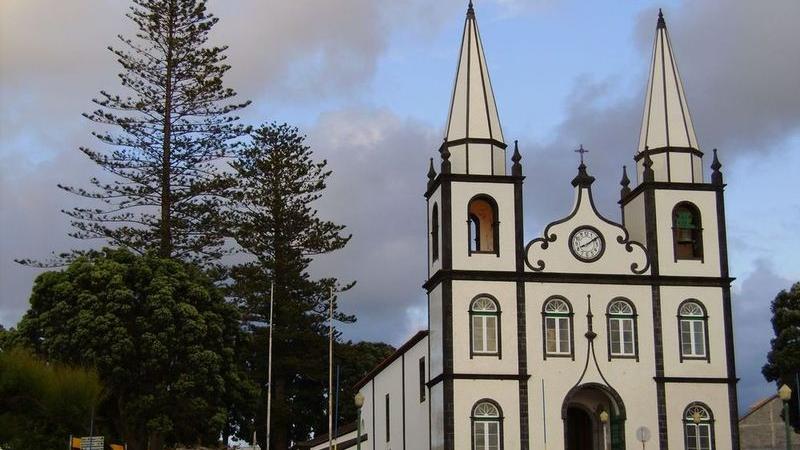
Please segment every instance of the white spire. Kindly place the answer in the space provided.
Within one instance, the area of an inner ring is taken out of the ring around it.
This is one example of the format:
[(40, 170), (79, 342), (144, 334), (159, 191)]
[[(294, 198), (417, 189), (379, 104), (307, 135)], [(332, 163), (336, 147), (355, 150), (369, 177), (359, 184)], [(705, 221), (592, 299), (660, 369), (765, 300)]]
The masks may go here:
[(486, 62), (472, 3), (470, 2), (467, 12), (452, 98), (446, 130), (445, 145), (449, 147), (454, 173), (486, 173), (496, 175), (505, 175), (505, 144)]
[(652, 150), (668, 147), (673, 148), (690, 148), (699, 150), (683, 87), (678, 70), (676, 61), (662, 12), (659, 9), (659, 13), (649, 80), (647, 88), (642, 126), (638, 151), (643, 151), (646, 147)]

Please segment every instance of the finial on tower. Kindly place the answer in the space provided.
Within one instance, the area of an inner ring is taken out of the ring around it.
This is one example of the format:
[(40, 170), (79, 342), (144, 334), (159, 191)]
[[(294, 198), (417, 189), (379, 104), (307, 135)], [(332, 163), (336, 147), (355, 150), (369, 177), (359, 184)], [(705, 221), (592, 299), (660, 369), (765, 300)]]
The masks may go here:
[(627, 174), (626, 167), (624, 164), (622, 178), (620, 184), (622, 187), (620, 191), (620, 196), (622, 200), (629, 195), (631, 191), (629, 187), (630, 181)]
[(663, 9), (659, 8), (658, 20), (657, 24), (657, 28), (665, 28), (666, 26), (662, 10)]
[(573, 151), (580, 154), (581, 161), (578, 170), (578, 174), (571, 182), (574, 187), (590, 187), (593, 182), (594, 182), (595, 178), (591, 176), (587, 173), (586, 166), (584, 162), (584, 154), (589, 152), (589, 150), (584, 149), (581, 143), (579, 149)]
[(434, 168), (433, 162), (433, 158), (430, 158), (430, 161), (429, 170), (427, 174), (428, 180), (427, 186), (428, 190), (430, 190), (434, 183), (434, 181), (436, 177), (436, 172)]
[(720, 186), (724, 184), (723, 180), (723, 176), (720, 170), (722, 165), (718, 159), (716, 147), (713, 151), (713, 161), (711, 167), (713, 171), (711, 176), (712, 184)]
[(441, 147), (440, 151), (442, 159), (441, 168), (441, 174), (449, 174), (451, 171), (451, 163), (449, 159), (451, 155), (448, 148), (446, 141)]
[(513, 163), (512, 168), (512, 176), (522, 176), (522, 167), (520, 163), (522, 158), (518, 146), (518, 142), (516, 139), (514, 142), (514, 152), (511, 159)]
[(468, 16), (474, 16), (474, 11), (473, 4), (472, 0), (470, 0), (468, 4), (468, 8), (467, 13)]
[(645, 145), (645, 155), (643, 165), (644, 170), (643, 171), (643, 182), (651, 182), (655, 181), (655, 174), (652, 168), (653, 162), (648, 151), (646, 151), (650, 149)]

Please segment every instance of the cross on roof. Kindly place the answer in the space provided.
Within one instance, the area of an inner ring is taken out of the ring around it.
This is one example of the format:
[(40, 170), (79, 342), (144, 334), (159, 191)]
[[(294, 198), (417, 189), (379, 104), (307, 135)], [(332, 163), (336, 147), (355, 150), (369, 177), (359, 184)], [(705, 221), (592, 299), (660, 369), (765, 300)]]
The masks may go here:
[(584, 154), (589, 152), (589, 150), (583, 148), (582, 144), (581, 144), (579, 149), (573, 151), (580, 154), (580, 160), (581, 164), (584, 164)]

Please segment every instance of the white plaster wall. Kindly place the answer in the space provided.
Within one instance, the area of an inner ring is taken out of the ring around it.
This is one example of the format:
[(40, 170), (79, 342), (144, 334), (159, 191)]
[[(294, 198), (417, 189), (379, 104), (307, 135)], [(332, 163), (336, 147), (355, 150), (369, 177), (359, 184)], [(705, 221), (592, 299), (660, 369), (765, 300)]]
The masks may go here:
[(694, 157), (691, 153), (675, 152), (670, 152), (669, 156), (670, 170), (669, 174), (672, 182), (677, 182), (690, 183), (694, 182), (693, 178), (693, 169), (692, 160)]
[(645, 213), (644, 206), (644, 195), (640, 194), (625, 205), (623, 210), (625, 227), (630, 234), (630, 239), (640, 243), (645, 244), (646, 240)]
[(703, 159), (698, 157), (694, 157), (692, 161), (692, 169), (694, 172), (694, 177), (695, 183), (703, 183), (704, 181)]
[[(453, 269), (480, 270), (515, 270), (514, 209), (514, 185), (510, 183), (494, 183), (452, 182), (452, 209)], [(498, 206), (499, 232), (499, 240), (500, 250), (499, 257), (494, 254), (468, 254), (468, 235), (467, 208), (469, 200), (479, 194), (485, 194), (491, 196), (496, 202)]]
[(443, 372), (443, 356), (442, 341), (443, 337), (442, 322), (442, 287), (440, 283), (428, 294), (429, 328), (429, 335), (427, 339), (430, 342), (429, 369), (430, 376), (432, 379)]
[(419, 388), (420, 384), (419, 373), (419, 360), (424, 357), (426, 372), (422, 382), (427, 382), (428, 359), (427, 355), (428, 345), (427, 337), (419, 342), (405, 353), (405, 431), (406, 449), (427, 449), (429, 445), (429, 395), (427, 387), (425, 387), (425, 400), (420, 403)]
[[(540, 259), (546, 264), (543, 272), (574, 273), (632, 274), (631, 265), (636, 263), (639, 271), (645, 267), (647, 259), (646, 252), (642, 247), (634, 245), (631, 252), (627, 250), (625, 245), (618, 242), (618, 237), (624, 237), (625, 233), (622, 227), (608, 223), (599, 217), (591, 205), (589, 189), (583, 188), (575, 215), (565, 222), (554, 225), (545, 231), (549, 235), (556, 234), (556, 240), (548, 243), (547, 249), (543, 249), (541, 241), (530, 245), (527, 256), (529, 263), (535, 267)], [(584, 262), (575, 258), (570, 249), (570, 236), (575, 229), (585, 225), (589, 225), (597, 229), (603, 236), (605, 243), (605, 249), (599, 260), (592, 262)], [(526, 271), (533, 271), (530, 267), (526, 267)], [(576, 188), (576, 203), (578, 193)]]
[(429, 260), (432, 258), (432, 245), (433, 241), (431, 233), (432, 231), (432, 215), (434, 205), (438, 205), (439, 217), (439, 258), (435, 261), (429, 261), (429, 276), (441, 269), (441, 264), (443, 256), (442, 250), (443, 238), (442, 240), (443, 231), (443, 216), (441, 198), (441, 187), (438, 187), (428, 200), (427, 222), (428, 244), (428, 256)]
[(431, 450), (442, 450), (444, 446), (444, 436), (443, 393), (443, 383), (438, 383), (431, 387), (429, 392), (430, 410), (430, 421), (431, 425), (430, 432)]
[[(517, 323), (516, 302), (516, 286), (514, 282), (453, 281), (453, 339), (454, 373), (478, 373), (511, 374), (518, 373)], [(475, 356), (470, 360), (470, 330), (469, 307), (472, 299), (480, 294), (489, 294), (496, 298), (500, 305), (500, 331), (501, 357), (493, 356)]]
[[(722, 289), (713, 287), (682, 287), (662, 286), (661, 291), (661, 297), (663, 332), (663, 344), (665, 371), (665, 376), (694, 377), (705, 377), (718, 378), (727, 376), (727, 367), (722, 294)], [(677, 314), (680, 303), (691, 298), (699, 300), (705, 307), (708, 313), (708, 332), (709, 342), (710, 362), (703, 360), (685, 360), (680, 363), (679, 331)]]
[(368, 440), (365, 445), (361, 445), (363, 449), (374, 449), (374, 439), (373, 416), (374, 412), (373, 407), (373, 382), (370, 381), (358, 391), (364, 396), (365, 400), (361, 410), (361, 415), (363, 424), (362, 431), (367, 434)]
[(682, 417), (685, 409), (690, 403), (697, 401), (704, 403), (712, 410), (714, 421), (715, 444), (713, 448), (721, 450), (732, 448), (731, 439), (731, 425), (729, 415), (730, 405), (728, 401), (728, 389), (726, 384), (697, 384), (681, 383), (679, 384), (666, 384), (666, 392), (668, 438), (670, 448), (684, 449), (684, 434)]
[(505, 418), (502, 425), (504, 438), (503, 449), (507, 450), (518, 449), (520, 445), (519, 396), (518, 380), (454, 380), (454, 432), (455, 436), (454, 449), (470, 449), (472, 436), (470, 418), (473, 406), (480, 400), (486, 398), (492, 399), (499, 404), (502, 410), (502, 414)]
[(471, 143), (468, 145), (469, 173), (471, 174), (492, 175), (492, 146), (488, 144)]
[[(374, 399), (375, 433), (369, 438), (373, 441), (375, 450), (399, 450), (403, 448), (403, 379), (402, 375), (403, 367), (403, 357), (394, 361), (375, 377), (375, 395)], [(386, 442), (386, 418), (385, 397), (389, 393), (390, 405), (389, 423), (390, 427), (390, 440)]]
[(493, 146), (492, 149), (494, 161), (494, 175), (507, 175), (506, 166), (506, 150), (495, 146)]
[[(716, 192), (710, 191), (656, 190), (655, 194), (660, 273), (664, 275), (701, 276), (715, 277), (720, 275), (720, 260), (716, 203)], [(688, 201), (694, 204), (700, 211), (702, 224), (703, 254), (703, 260), (681, 260), (675, 261), (673, 246), (672, 213), (675, 206), (682, 201)]]
[[(598, 334), (594, 341), (597, 366), (591, 358), (581, 384), (592, 382), (605, 384), (600, 372), (621, 397), (626, 409), (627, 417), (625, 432), (628, 446), (635, 442), (635, 431), (638, 426), (646, 425), (652, 430), (657, 430), (657, 409), (654, 376), (655, 372), (651, 290), (650, 286), (526, 283), (527, 343), (529, 372), (533, 375), (528, 383), (531, 448), (563, 449), (564, 441), (561, 411), (566, 394), (577, 383), (587, 361), (588, 340), (584, 335), (588, 329), (586, 316), (588, 311), (587, 294), (592, 295), (593, 331)], [(575, 359), (548, 357), (545, 361), (544, 353), (541, 311), (545, 300), (552, 295), (562, 295), (569, 300), (573, 308)], [(635, 305), (638, 315), (637, 319), (639, 359), (608, 359), (606, 309), (609, 302), (618, 295), (627, 298)]]
[(466, 173), (466, 148), (464, 144), (460, 145), (454, 146), (449, 147), (450, 156), (449, 160), (451, 164), (451, 173), (463, 174)]

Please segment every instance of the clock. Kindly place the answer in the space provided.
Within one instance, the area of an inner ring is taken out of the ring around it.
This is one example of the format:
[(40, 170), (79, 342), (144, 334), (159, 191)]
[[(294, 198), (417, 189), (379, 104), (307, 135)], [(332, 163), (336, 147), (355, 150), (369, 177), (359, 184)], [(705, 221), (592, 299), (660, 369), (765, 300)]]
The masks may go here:
[(569, 239), (569, 243), (570, 249), (574, 256), (581, 261), (586, 262), (593, 262), (600, 258), (604, 251), (605, 246), (605, 242), (602, 235), (597, 229), (587, 226), (582, 226), (573, 231)]

